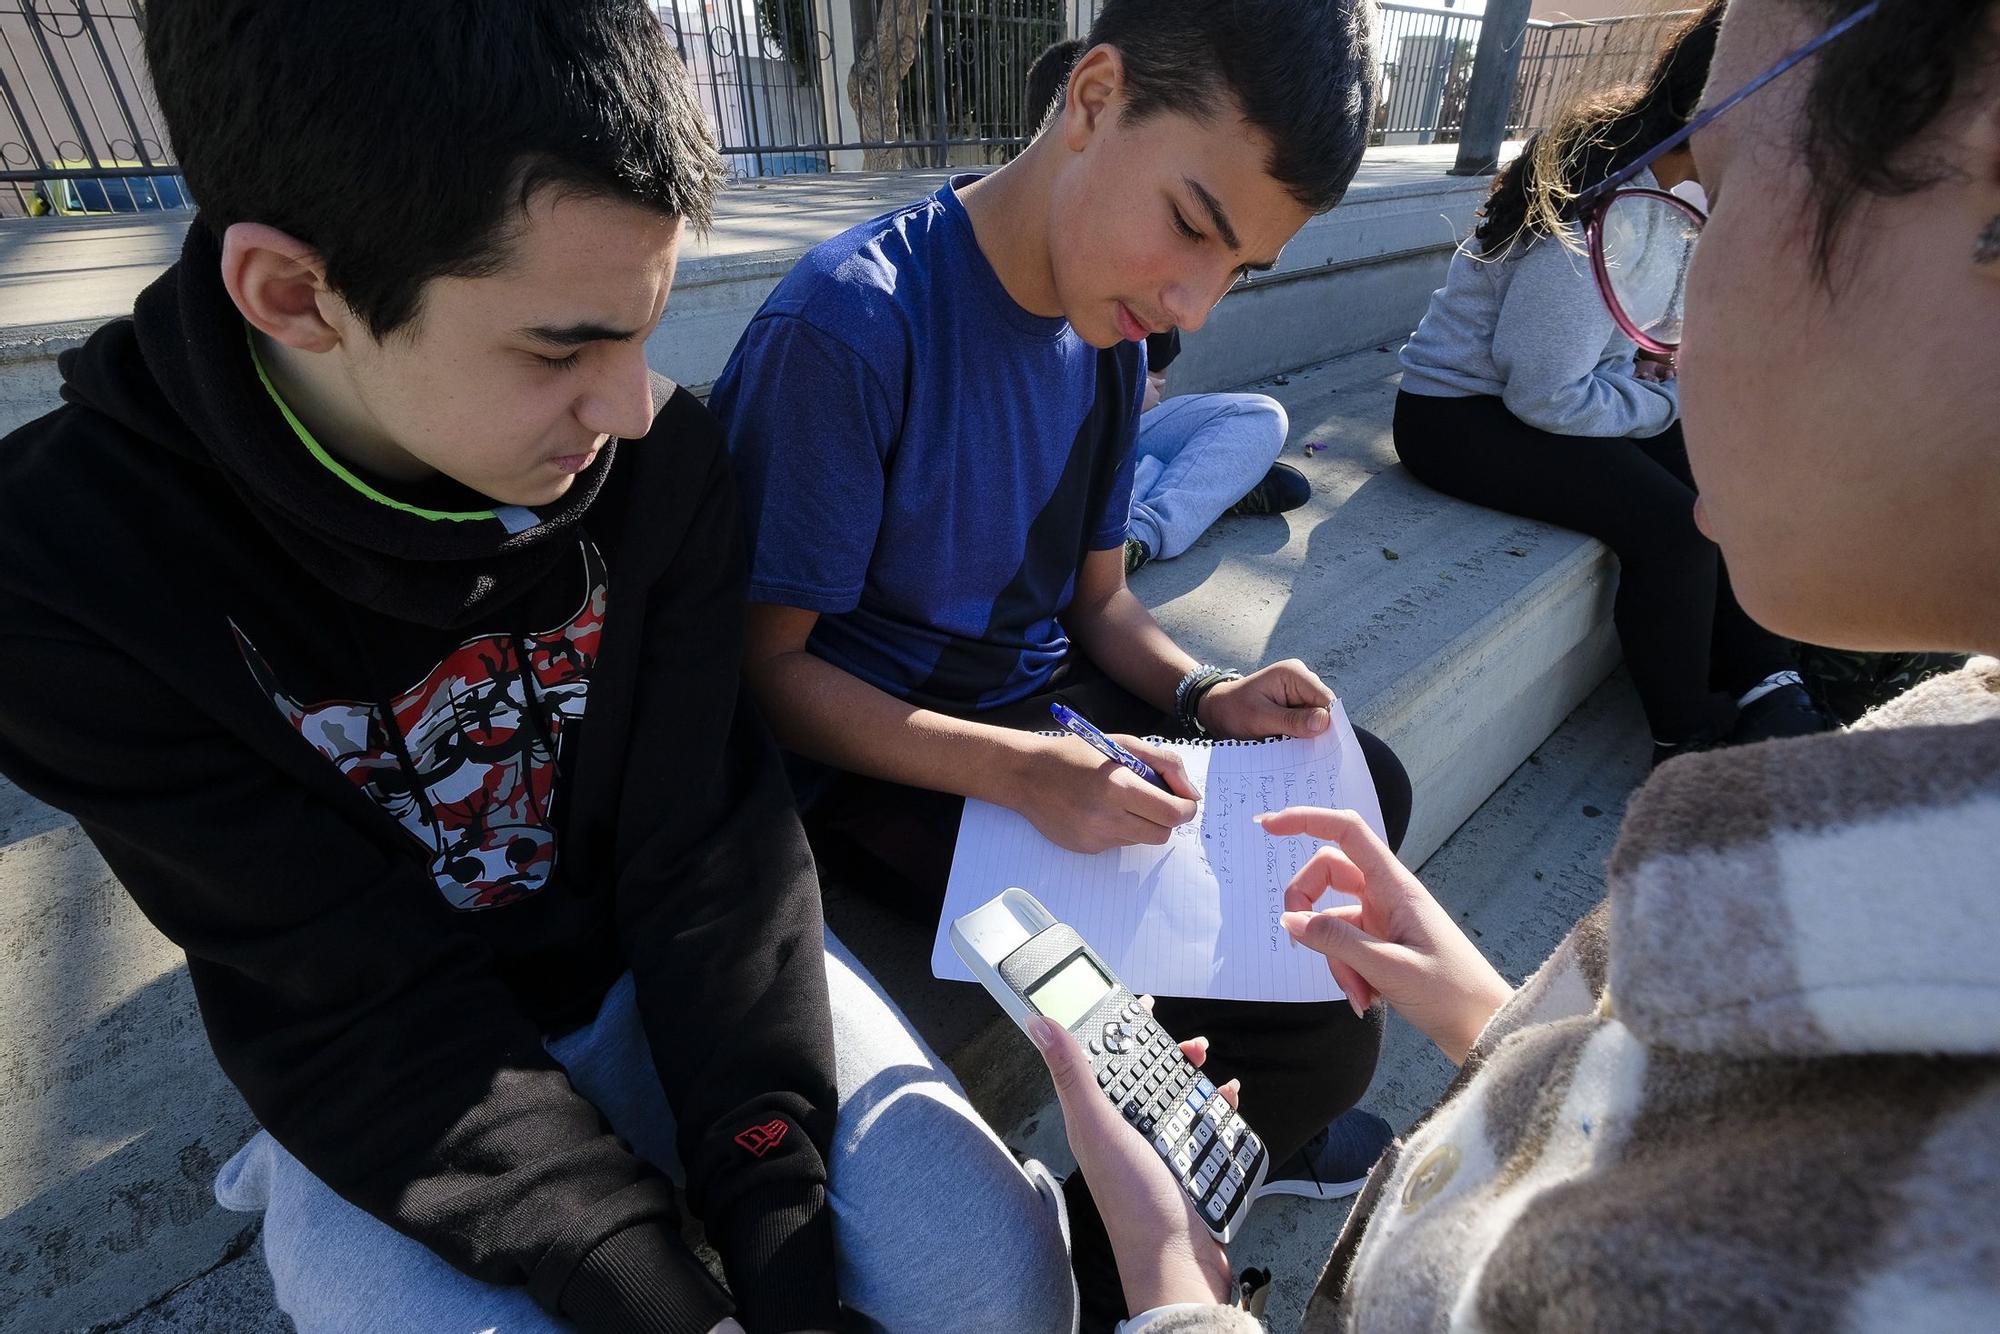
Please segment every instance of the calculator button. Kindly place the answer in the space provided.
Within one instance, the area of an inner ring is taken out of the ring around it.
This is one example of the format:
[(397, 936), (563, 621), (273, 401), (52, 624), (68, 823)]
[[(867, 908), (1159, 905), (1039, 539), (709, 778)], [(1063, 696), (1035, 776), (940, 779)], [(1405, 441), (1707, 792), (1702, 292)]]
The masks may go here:
[(1197, 1147), (1205, 1146), (1212, 1137), (1213, 1132), (1206, 1120), (1195, 1122), (1193, 1126), (1193, 1140)]
[(1246, 1139), (1236, 1150), (1234, 1161), (1243, 1167), (1246, 1172), (1253, 1166), (1257, 1158), (1260, 1146), (1252, 1136)]
[(1142, 1134), (1152, 1134), (1157, 1125), (1157, 1120), (1152, 1116), (1143, 1112), (1135, 1120), (1135, 1124)]
[(1198, 1080), (1195, 1091), (1199, 1094), (1201, 1102), (1205, 1102), (1216, 1094), (1216, 1087), (1205, 1075)]
[(1241, 1164), (1232, 1161), (1223, 1175), (1223, 1179), (1232, 1192), (1241, 1188), (1243, 1184), (1247, 1179), (1247, 1174)]
[(1226, 1209), (1224, 1202), (1219, 1199), (1211, 1199), (1203, 1211), (1212, 1222), (1219, 1223)]
[(1223, 1202), (1225, 1206), (1234, 1199), (1239, 1185), (1234, 1181), (1225, 1176), (1218, 1185), (1215, 1192), (1215, 1198)]
[(1116, 1071), (1107, 1065), (1097, 1070), (1097, 1081), (1101, 1087), (1107, 1087), (1116, 1079)]
[(1192, 1171), (1192, 1160), (1188, 1152), (1184, 1147), (1173, 1152), (1171, 1161), (1178, 1174), (1185, 1177)]

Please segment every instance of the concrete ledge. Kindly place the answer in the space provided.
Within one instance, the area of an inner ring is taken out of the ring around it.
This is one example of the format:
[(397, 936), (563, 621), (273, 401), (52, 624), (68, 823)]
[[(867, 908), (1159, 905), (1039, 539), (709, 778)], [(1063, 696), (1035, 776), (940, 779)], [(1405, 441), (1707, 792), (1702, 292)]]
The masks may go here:
[(53, 1331), (88, 1327), (129, 1313), (243, 1249), (256, 1221), (222, 1212), (211, 1197), (214, 1173), (254, 1129), (250, 1116), (210, 1056), (180, 953), (148, 925), (79, 830), (0, 782), (0, 958), (0, 1002), (10, 1033), (0, 1086), (0, 1137), (7, 1159), (0, 1177), (0, 1328)]
[[(1221, 388), (1355, 350), (1384, 338), (1407, 336), (1441, 278), (1447, 256), (1484, 198), (1488, 182), (1444, 176), (1450, 156), (1433, 149), (1373, 152), (1340, 208), (1309, 221), (1286, 248), (1276, 269), (1228, 295), (1201, 332), (1190, 336), (1175, 375), (1182, 392)], [(757, 252), (736, 245), (743, 223), (730, 222), (730, 244), (722, 246), (723, 223), (709, 244), (682, 262), (667, 315), (648, 343), (648, 358), (660, 371), (693, 388), (705, 387), (718, 376), (748, 320), (804, 249), (854, 223), (937, 188), (950, 173), (928, 172), (858, 179), (876, 185), (809, 213), (783, 215), (802, 245)], [(784, 208), (794, 195), (812, 191), (814, 177), (770, 181), (761, 195), (765, 207)], [(806, 222), (826, 230), (809, 235)]]
[[(1372, 149), (1341, 207), (1308, 223), (1286, 249), (1277, 269), (1227, 297), (1200, 334), (1190, 337), (1176, 380), (1182, 392), (1223, 388), (1407, 334), (1441, 277), (1446, 256), (1484, 196), (1486, 181), (1446, 176), (1452, 147)], [(646, 345), (649, 362), (660, 372), (699, 392), (714, 381), (755, 310), (801, 254), (828, 236), (938, 188), (948, 171), (784, 177), (735, 183), (718, 197), (714, 228), (686, 244), (667, 314)], [(120, 220), (0, 219), (0, 434), (56, 406), (53, 357), (107, 320), (128, 313), (135, 295), (177, 257), (188, 218), (179, 214)]]

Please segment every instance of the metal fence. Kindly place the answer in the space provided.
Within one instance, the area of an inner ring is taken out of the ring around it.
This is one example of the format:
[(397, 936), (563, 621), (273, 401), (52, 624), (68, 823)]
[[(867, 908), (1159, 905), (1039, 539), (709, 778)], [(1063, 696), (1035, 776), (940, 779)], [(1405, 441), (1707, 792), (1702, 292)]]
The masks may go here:
[(0, 0), (0, 212), (21, 214), (37, 204), (78, 212), (128, 212), (186, 204), (143, 62), (139, 12), (132, 0)]
[(1074, 6), (1061, 0), (655, 0), (656, 11), (688, 66), (735, 173), (748, 175), (996, 161), (1026, 141), (1029, 131), (1023, 100), (1026, 69), (1045, 47), (1067, 35)]
[(1523, 131), (1545, 127), (1556, 113), (1580, 95), (1643, 79), (1669, 33), (1692, 13), (1693, 9), (1679, 9), (1590, 22), (1530, 23), (1526, 36), (1509, 119), (1510, 130)]
[[(1024, 105), (1025, 70), (1050, 42), (1087, 31), (1100, 0), (649, 0), (688, 69), (734, 173), (744, 176), (983, 163), (1002, 161), (1030, 139), (1036, 115)], [(28, 212), (120, 213), (189, 206), (143, 65), (143, 0), (0, 0), (0, 215)], [(1483, 17), (1434, 3), (1383, 2), (1377, 5), (1376, 50), (1381, 82), (1373, 135), (1376, 143), (1456, 142)], [(1530, 23), (1508, 126), (1516, 133), (1539, 127), (1576, 93), (1635, 77), (1682, 11), (1590, 22)]]
[(1473, 59), (1483, 26), (1483, 16), (1428, 6), (1380, 3), (1375, 35), (1378, 84), (1373, 143), (1455, 141), (1463, 116)]

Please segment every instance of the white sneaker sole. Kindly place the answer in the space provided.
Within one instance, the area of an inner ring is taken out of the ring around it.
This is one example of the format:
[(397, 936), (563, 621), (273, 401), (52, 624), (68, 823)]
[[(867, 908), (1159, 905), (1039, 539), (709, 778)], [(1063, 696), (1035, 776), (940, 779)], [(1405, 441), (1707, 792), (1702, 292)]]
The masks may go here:
[(1329, 1200), (1344, 1198), (1358, 1193), (1367, 1180), (1366, 1176), (1347, 1182), (1320, 1183), (1307, 1179), (1286, 1178), (1267, 1182), (1258, 1192), (1256, 1198), (1277, 1195), (1286, 1195), (1310, 1199)]

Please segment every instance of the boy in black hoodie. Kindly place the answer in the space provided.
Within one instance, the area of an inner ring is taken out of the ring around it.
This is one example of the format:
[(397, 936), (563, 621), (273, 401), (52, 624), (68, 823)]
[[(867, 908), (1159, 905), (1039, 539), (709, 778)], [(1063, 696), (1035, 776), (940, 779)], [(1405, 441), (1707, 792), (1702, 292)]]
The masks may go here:
[[(722, 168), (684, 73), (641, 0), (325, 5), (316, 0), (154, 0), (146, 40), (158, 95), (201, 212), (179, 262), (63, 366), (67, 405), (0, 443), (0, 772), (77, 819), (151, 920), (184, 949), (214, 1052), (266, 1129), (222, 1173), (225, 1203), (268, 1210), (264, 1237), (281, 1303), (301, 1328), (819, 1329), (834, 1325), (842, 1302), (887, 1325), (946, 1324), (973, 1303), (1022, 1328), (1068, 1323), (1071, 1294), (1055, 1213), (822, 927), (814, 873), (771, 742), (737, 684), (745, 579), (738, 506), (716, 424), (692, 397), (648, 372), (642, 345), (663, 311), (684, 226), (705, 224)], [(734, 1303), (680, 1240), (667, 1170), (679, 1175), (729, 1278)]]

